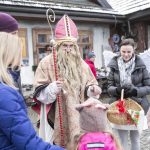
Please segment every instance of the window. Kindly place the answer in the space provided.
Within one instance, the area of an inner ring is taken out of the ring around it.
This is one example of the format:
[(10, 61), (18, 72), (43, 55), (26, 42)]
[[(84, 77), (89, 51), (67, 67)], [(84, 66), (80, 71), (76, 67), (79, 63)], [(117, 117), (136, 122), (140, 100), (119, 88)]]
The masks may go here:
[(37, 28), (39, 29), (33, 29), (33, 37), (34, 53), (34, 65), (38, 65), (39, 61), (46, 56), (45, 46), (48, 44), (49, 44), (51, 38), (50, 31), (49, 29), (41, 29)]
[(18, 32), (18, 34), (21, 40), (21, 44), (22, 48), (21, 47), (22, 53), (22, 61), (23, 65), (27, 66), (28, 64), (29, 66), (29, 56), (27, 46), (27, 29), (23, 28), (20, 28)]
[(79, 35), (78, 44), (80, 49), (81, 55), (83, 58), (84, 59), (86, 59), (86, 56), (89, 51), (92, 50), (93, 46), (93, 39), (92, 32), (90, 31), (85, 31), (87, 30), (83, 31), (79, 31)]

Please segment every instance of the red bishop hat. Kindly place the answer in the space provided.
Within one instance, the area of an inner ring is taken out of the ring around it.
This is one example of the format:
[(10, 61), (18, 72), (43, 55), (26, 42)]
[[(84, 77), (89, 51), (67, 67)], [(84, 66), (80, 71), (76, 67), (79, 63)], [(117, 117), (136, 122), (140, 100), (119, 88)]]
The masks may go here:
[(66, 15), (64, 15), (58, 22), (56, 25), (55, 30), (55, 39), (57, 42), (70, 41), (76, 42), (78, 37), (78, 31), (76, 26), (72, 19), (70, 18)]

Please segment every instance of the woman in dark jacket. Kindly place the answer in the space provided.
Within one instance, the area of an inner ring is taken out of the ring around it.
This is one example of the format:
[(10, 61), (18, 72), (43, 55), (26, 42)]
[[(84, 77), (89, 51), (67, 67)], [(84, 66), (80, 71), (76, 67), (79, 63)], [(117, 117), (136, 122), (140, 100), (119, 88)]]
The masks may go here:
[(16, 67), (16, 66), (20, 66), (21, 60), (21, 49), (20, 42), (18, 37), (9, 33), (0, 32), (0, 37), (0, 150), (63, 150), (63, 148), (57, 146), (51, 145), (45, 142), (44, 142), (37, 136), (35, 131), (27, 115), (26, 107), (22, 97), (15, 86), (11, 75), (9, 71), (8, 72), (8, 67), (12, 69)]
[[(110, 68), (110, 72), (108, 78), (108, 93), (112, 96), (111, 101), (112, 102), (116, 100), (120, 99), (121, 94), (121, 90), (124, 89), (124, 97), (126, 98), (130, 98), (134, 100), (142, 106), (146, 114), (148, 110), (149, 106), (148, 99), (147, 101), (146, 95), (150, 94), (150, 77), (147, 70), (145, 65), (139, 56), (135, 55), (134, 50), (134, 41), (131, 39), (126, 39), (121, 43), (120, 52), (121, 56), (115, 56), (110, 62), (108, 66)], [(126, 127), (124, 128), (117, 127), (117, 129), (120, 139), (125, 150), (128, 149), (128, 129), (130, 132), (131, 146), (131, 150), (140, 150), (140, 139), (138, 130), (133, 130)]]

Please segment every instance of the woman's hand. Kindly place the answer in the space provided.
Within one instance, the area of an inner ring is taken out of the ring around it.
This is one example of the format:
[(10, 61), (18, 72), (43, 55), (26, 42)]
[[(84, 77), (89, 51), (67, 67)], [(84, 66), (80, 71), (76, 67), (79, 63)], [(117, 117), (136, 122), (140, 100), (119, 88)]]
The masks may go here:
[(125, 97), (128, 97), (137, 96), (137, 91), (136, 87), (132, 84), (128, 84), (126, 85), (125, 85), (122, 87), (124, 90), (125, 95), (124, 93)]

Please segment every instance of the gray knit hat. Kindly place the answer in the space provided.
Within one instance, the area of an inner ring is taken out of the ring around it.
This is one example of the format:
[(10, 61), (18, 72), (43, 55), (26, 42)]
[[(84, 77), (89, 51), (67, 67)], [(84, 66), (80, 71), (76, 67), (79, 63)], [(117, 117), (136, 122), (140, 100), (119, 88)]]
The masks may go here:
[(15, 18), (14, 18), (8, 14), (0, 12), (0, 32), (7, 32), (8, 33), (13, 32), (18, 30), (18, 23)]
[(93, 98), (90, 98), (83, 103), (76, 106), (76, 110), (78, 110), (80, 114), (80, 126), (82, 131), (87, 132), (99, 132), (104, 131), (102, 132), (108, 131), (108, 124), (107, 126), (108, 122), (107, 119), (106, 110), (108, 106), (108, 104), (104, 104), (102, 103), (98, 100)]
[(96, 57), (96, 56), (93, 51), (91, 51), (87, 54), (87, 58), (90, 58), (88, 59), (95, 57)]

